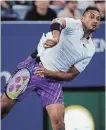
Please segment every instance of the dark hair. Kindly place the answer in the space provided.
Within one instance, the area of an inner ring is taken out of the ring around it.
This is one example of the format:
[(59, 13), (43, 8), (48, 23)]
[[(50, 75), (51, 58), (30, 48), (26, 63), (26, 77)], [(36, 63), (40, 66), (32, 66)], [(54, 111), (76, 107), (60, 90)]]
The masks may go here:
[(106, 1), (94, 1), (95, 5), (97, 3), (101, 3)]
[(72, 0), (68, 1), (65, 1), (66, 5), (67, 4), (70, 2), (77, 2), (75, 3), (79, 2), (77, 0), (73, 1)]
[(99, 12), (100, 13), (99, 9), (97, 7), (93, 6), (88, 6), (85, 10), (83, 14), (83, 15), (90, 10), (94, 10)]

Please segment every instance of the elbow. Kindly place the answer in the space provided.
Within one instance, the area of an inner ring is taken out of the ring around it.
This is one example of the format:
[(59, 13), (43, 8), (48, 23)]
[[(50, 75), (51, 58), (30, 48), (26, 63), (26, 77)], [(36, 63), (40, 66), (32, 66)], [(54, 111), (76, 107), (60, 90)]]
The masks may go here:
[(70, 75), (68, 78), (67, 77), (65, 81), (68, 82), (72, 81), (77, 75), (78, 74), (72, 74), (74, 75)]

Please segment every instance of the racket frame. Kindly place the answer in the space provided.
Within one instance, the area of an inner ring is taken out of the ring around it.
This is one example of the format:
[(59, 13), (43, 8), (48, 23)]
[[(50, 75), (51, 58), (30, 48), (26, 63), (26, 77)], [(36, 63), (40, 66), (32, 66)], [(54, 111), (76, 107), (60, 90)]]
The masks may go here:
[[(15, 100), (19, 101), (17, 98), (15, 99), (10, 98), (8, 95), (6, 90), (7, 90), (8, 85), (17, 72), (18, 72), (24, 69), (28, 70), (29, 74), (30, 74), (28, 84), (27, 82), (27, 86), (28, 86), (31, 80), (31, 74), (30, 70), (26, 67), (19, 69), (15, 71), (9, 79), (7, 83), (6, 84), (4, 92), (9, 99), (11, 100)], [(20, 92), (21, 93), (23, 90)], [(26, 88), (27, 88), (27, 87), (26, 86)], [(18, 97), (18, 96), (17, 95), (17, 97)]]

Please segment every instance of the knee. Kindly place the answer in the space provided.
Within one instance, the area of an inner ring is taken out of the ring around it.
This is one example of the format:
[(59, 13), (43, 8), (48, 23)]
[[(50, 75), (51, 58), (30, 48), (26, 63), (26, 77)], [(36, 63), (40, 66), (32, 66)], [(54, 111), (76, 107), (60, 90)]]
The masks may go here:
[(60, 116), (54, 114), (51, 119), (53, 130), (65, 130), (65, 128), (64, 117), (60, 117)]

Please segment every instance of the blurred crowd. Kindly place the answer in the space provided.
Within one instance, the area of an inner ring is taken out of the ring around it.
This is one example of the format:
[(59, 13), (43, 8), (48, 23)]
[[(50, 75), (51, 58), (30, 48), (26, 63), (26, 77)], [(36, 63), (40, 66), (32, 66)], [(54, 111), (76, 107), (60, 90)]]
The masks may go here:
[(105, 1), (100, 1), (102, 0), (96, 1), (78, 1), (72, 0), (68, 1), (64, 0), (56, 1), (58, 0), (52, 1), (49, 0), (43, 1), (38, 0), (34, 1), (27, 1), (20, 0), (16, 1), (2, 1), (0, 2), (1, 6), (1, 21), (9, 21), (13, 20), (13, 21), (17, 20), (24, 21), (50, 21), (55, 18), (60, 17), (69, 17), (74, 18), (76, 19), (81, 18), (82, 15), (84, 10), (87, 6), (95, 6), (100, 10), (101, 16), (101, 21), (104, 21), (105, 19)]

